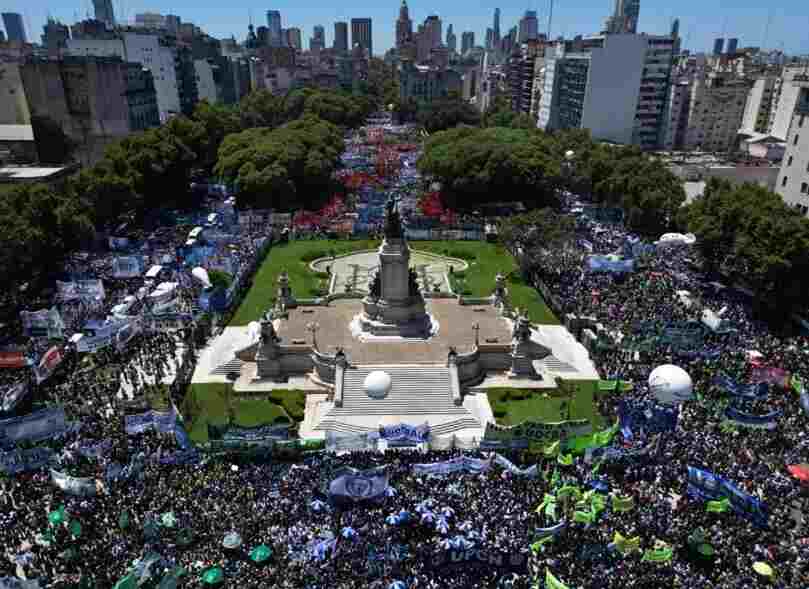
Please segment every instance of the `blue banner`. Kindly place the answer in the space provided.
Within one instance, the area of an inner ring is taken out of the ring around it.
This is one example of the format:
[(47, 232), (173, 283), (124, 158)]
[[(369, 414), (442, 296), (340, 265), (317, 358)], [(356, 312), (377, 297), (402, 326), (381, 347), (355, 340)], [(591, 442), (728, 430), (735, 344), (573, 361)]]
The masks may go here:
[(329, 484), (329, 496), (336, 502), (342, 502), (349, 501), (353, 502), (378, 500), (384, 498), (388, 485), (388, 476), (383, 467), (361, 471), (351, 468), (345, 468), (338, 471), (338, 476)]
[(21, 450), (17, 449), (9, 452), (0, 452), (0, 472), (4, 472), (7, 474), (13, 474), (37, 469), (47, 465), (53, 455), (53, 451), (48, 448), (34, 448), (26, 450)]
[(618, 259), (614, 256), (594, 255), (590, 255), (587, 259), (587, 268), (592, 272), (608, 272), (618, 274), (632, 272), (634, 271), (634, 260), (630, 259)]
[(551, 535), (555, 536), (565, 529), (567, 526), (566, 522), (561, 522), (554, 526), (549, 527), (545, 528), (539, 528), (535, 529), (534, 533), (536, 539), (541, 539)]
[(174, 433), (176, 441), (179, 447), (183, 450), (188, 450), (193, 448), (193, 444), (192, 444), (188, 435), (184, 428), (181, 424), (175, 423)]
[(267, 425), (254, 428), (249, 428), (230, 426), (222, 435), (223, 441), (244, 442), (256, 442), (270, 439), (273, 440), (289, 440), (289, 425)]
[(740, 411), (733, 407), (727, 407), (725, 411), (725, 417), (741, 426), (754, 428), (769, 429), (774, 429), (777, 424), (777, 420), (783, 413), (779, 409), (763, 415), (754, 415)]
[(714, 377), (712, 381), (713, 385), (725, 391), (733, 396), (749, 399), (762, 399), (767, 397), (769, 393), (769, 386), (765, 383), (745, 384), (739, 383), (728, 376), (723, 374), (719, 374)]
[(528, 566), (529, 552), (523, 552), (499, 550), (495, 548), (490, 549), (475, 547), (469, 548), (451, 548), (437, 553), (425, 564), (434, 569), (443, 569), (448, 567), (457, 566), (466, 568), (508, 569), (515, 572), (527, 572)]
[(464, 456), (441, 462), (413, 465), (413, 473), (417, 475), (444, 475), (457, 472), (462, 472), (479, 473), (487, 471), (491, 466), (493, 460), (476, 459)]
[(169, 465), (187, 465), (200, 463), (200, 453), (194, 448), (191, 449), (178, 451), (161, 456), (159, 460), (160, 464)]
[(677, 407), (665, 407), (649, 402), (624, 400), (619, 404), (618, 409), (621, 431), (627, 439), (631, 439), (642, 430), (646, 434), (652, 434), (675, 430), (678, 421), (679, 411)]
[(404, 440), (416, 443), (420, 443), (426, 441), (430, 433), (430, 428), (427, 423), (417, 426), (413, 426), (401, 423), (394, 425), (380, 427), (379, 433), (381, 438), (391, 441), (402, 441)]
[(95, 444), (81, 445), (78, 448), (78, 453), (87, 458), (93, 458), (97, 459), (100, 458), (112, 448), (112, 441), (109, 439), (105, 439)]
[(61, 435), (67, 431), (68, 427), (64, 410), (59, 408), (41, 410), (22, 417), (14, 418), (0, 421), (0, 445), (5, 445), (10, 442), (14, 443), (26, 440), (35, 442)]
[(173, 409), (165, 413), (152, 410), (141, 414), (125, 415), (125, 430), (127, 434), (134, 434), (141, 433), (149, 429), (153, 428), (163, 433), (174, 433), (176, 421), (176, 414)]
[(767, 527), (768, 509), (763, 502), (741, 490), (728, 480), (711, 472), (694, 467), (688, 465), (688, 484), (687, 491), (690, 496), (706, 501), (715, 500), (727, 497), (733, 510), (740, 515), (751, 521), (759, 527)]
[(496, 463), (516, 476), (521, 476), (529, 478), (536, 478), (538, 475), (538, 467), (536, 463), (530, 467), (523, 469), (518, 467), (506, 458), (498, 453), (495, 456), (495, 461)]

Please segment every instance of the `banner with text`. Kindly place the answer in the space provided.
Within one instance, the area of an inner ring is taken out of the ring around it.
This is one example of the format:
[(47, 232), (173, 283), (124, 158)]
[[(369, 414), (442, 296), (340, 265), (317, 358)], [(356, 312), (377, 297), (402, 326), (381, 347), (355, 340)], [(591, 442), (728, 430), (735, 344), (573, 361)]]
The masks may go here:
[(730, 506), (737, 513), (761, 527), (767, 527), (768, 510), (765, 504), (758, 499), (741, 490), (728, 480), (711, 472), (694, 467), (688, 465), (687, 470), (688, 487), (686, 492), (693, 497), (707, 501), (717, 500), (726, 497), (730, 500)]

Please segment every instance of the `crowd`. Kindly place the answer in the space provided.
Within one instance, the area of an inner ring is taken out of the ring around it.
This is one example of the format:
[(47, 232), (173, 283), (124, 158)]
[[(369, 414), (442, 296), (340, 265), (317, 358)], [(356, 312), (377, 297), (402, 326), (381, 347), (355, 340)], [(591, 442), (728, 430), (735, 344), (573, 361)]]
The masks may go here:
[[(55, 487), (47, 466), (0, 478), (0, 576), (32, 578), (43, 587), (111, 587), (124, 578), (123, 589), (142, 584), (196, 586), (213, 567), (221, 568), (226, 586), (244, 588), (323, 589), (372, 588), (526, 588), (544, 585), (547, 570), (568, 587), (655, 589), (663, 587), (733, 589), (761, 586), (804, 589), (809, 585), (809, 539), (803, 517), (809, 510), (809, 492), (785, 467), (807, 462), (806, 415), (786, 382), (771, 385), (769, 395), (743, 402), (742, 408), (753, 414), (781, 411), (774, 429), (753, 429), (731, 424), (723, 417), (728, 395), (714, 384), (718, 373), (747, 384), (762, 363), (801, 377), (809, 376), (807, 337), (774, 331), (754, 317), (745, 295), (713, 283), (696, 271), (693, 251), (686, 248), (647, 252), (631, 272), (619, 275), (586, 272), (584, 260), (589, 253), (609, 254), (622, 248), (628, 236), (619, 228), (584, 222), (578, 224), (576, 245), (544, 254), (539, 275), (567, 312), (596, 318), (609, 342), (593, 353), (602, 377), (633, 381), (633, 391), (607, 391), (597, 399), (600, 411), (610, 423), (624, 398), (653, 399), (645, 380), (654, 366), (671, 363), (683, 367), (692, 377), (696, 398), (683, 404), (673, 431), (617, 433), (611, 443), (618, 457), (609, 459), (578, 454), (568, 461), (563, 451), (507, 450), (500, 452), (519, 467), (538, 466), (534, 477), (493, 464), (479, 472), (426, 475), (414, 472), (414, 464), (441, 462), (457, 457), (460, 451), (308, 453), (293, 461), (195, 452), (181, 464), (172, 458), (185, 450), (179, 434), (153, 431), (126, 434), (125, 415), (148, 406), (182, 407), (183, 380), (173, 378), (183, 361), (193, 363), (194, 343), (188, 332), (140, 332), (123, 348), (107, 347), (87, 355), (68, 350), (53, 375), (38, 386), (20, 412), (45, 404), (62, 404), (74, 426), (57, 438), (38, 443), (54, 452), (52, 467), (71, 476), (98, 480), (95, 494), (76, 496)], [(708, 511), (705, 502), (688, 494), (687, 466), (715, 472), (768, 506), (767, 525), (762, 527), (732, 510)], [(348, 506), (331, 501), (330, 485), (345, 467), (381, 470), (388, 484), (380, 499)], [(667, 326), (695, 325), (701, 308), (724, 309), (722, 333), (703, 328), (686, 343), (660, 339)], [(592, 489), (605, 497), (602, 508), (587, 522), (576, 517), (577, 505), (559, 498), (561, 489)], [(475, 550), (513, 556), (513, 567), (470, 557)], [(261, 544), (273, 552), (267, 562), (255, 563), (249, 554)], [(672, 553), (661, 562), (640, 555), (664, 547)], [(637, 539), (636, 549), (626, 552), (615, 536)], [(109, 476), (115, 465), (128, 465), (126, 477)], [(463, 455), (488, 461), (490, 452), (471, 451)], [(630, 506), (618, 509), (609, 496), (617, 495)], [(756, 563), (771, 567), (771, 576), (753, 570)], [(224, 537), (236, 533), (240, 542), (223, 545)], [(557, 500), (556, 512), (536, 507)], [(690, 304), (675, 293), (689, 290)], [(0, 379), (15, 371), (0, 370)]]

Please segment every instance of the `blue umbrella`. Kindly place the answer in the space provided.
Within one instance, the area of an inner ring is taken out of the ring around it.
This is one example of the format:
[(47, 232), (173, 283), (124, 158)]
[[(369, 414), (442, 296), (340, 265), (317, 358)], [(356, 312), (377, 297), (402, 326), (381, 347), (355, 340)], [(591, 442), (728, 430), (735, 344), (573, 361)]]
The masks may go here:
[(396, 525), (400, 524), (398, 516), (394, 514), (390, 514), (385, 520), (386, 524), (391, 525)]
[(411, 516), (409, 512), (407, 510), (401, 509), (398, 515), (399, 520), (403, 523), (405, 523), (410, 520)]
[(341, 532), (342, 537), (348, 539), (357, 537), (357, 533), (356, 530), (351, 527), (344, 527)]
[(316, 512), (319, 512), (323, 510), (327, 507), (327, 504), (321, 500), (315, 499), (310, 504), (311, 509)]
[(426, 511), (421, 514), (421, 518), (420, 519), (421, 523), (426, 524), (434, 523), (436, 519), (436, 515), (429, 511)]
[(395, 580), (388, 587), (388, 589), (408, 589), (407, 586), (403, 581)]

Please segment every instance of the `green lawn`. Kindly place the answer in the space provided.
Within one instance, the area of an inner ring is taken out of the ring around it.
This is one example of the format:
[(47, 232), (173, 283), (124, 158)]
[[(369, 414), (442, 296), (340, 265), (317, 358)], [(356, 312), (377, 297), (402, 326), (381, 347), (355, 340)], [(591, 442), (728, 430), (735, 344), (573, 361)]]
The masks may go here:
[[(379, 242), (368, 240), (301, 240), (273, 247), (254, 278), (253, 284), (230, 322), (231, 326), (240, 326), (259, 319), (265, 311), (271, 307), (277, 290), (277, 277), (283, 269), (288, 271), (293, 292), (298, 298), (316, 297), (321, 279), (308, 266), (312, 260), (332, 254), (339, 254), (376, 248)], [(473, 297), (490, 296), (494, 288), (494, 278), (499, 271), (506, 277), (512, 305), (526, 311), (532, 322), (542, 324), (559, 324), (558, 320), (535, 289), (523, 283), (515, 260), (501, 245), (475, 241), (414, 241), (409, 243), (412, 249), (463, 259), (469, 263), (469, 268), (462, 274), (466, 289), (464, 294)]]
[(538, 292), (523, 282), (516, 261), (502, 245), (476, 241), (419, 241), (410, 243), (411, 248), (462, 259), (469, 263), (469, 267), (463, 274), (467, 295), (473, 297), (483, 297), (491, 295), (494, 289), (495, 276), (499, 272), (505, 276), (513, 307), (518, 307), (527, 312), (532, 322), (542, 324), (559, 324), (559, 320), (555, 317)]
[(269, 399), (233, 397), (231, 402), (232, 410), (232, 422), (229, 414), (228, 397), (228, 390), (231, 385), (224, 383), (199, 383), (190, 385), (183, 406), (183, 413), (190, 438), (196, 443), (204, 443), (208, 441), (208, 424), (221, 425), (228, 423), (242, 427), (253, 427), (278, 423), (289, 423), (302, 420), (305, 397), (304, 392), (295, 390), (273, 391)]
[[(497, 421), (500, 425), (514, 425), (527, 420), (546, 422), (555, 422), (568, 420), (567, 409), (562, 407), (567, 403), (567, 396), (557, 394), (555, 389), (549, 390), (494, 388), (486, 391)], [(573, 382), (576, 388), (569, 414), (569, 419), (589, 419), (595, 429), (603, 427), (602, 418), (596, 411), (594, 395), (597, 385), (596, 381)]]
[(278, 276), (284, 269), (288, 272), (293, 293), (297, 298), (312, 298), (317, 296), (317, 291), (321, 278), (309, 269), (309, 263), (315, 259), (333, 254), (339, 254), (370, 249), (378, 246), (378, 242), (371, 240), (301, 240), (283, 244), (274, 245), (254, 277), (253, 284), (230, 322), (230, 326), (242, 326), (259, 319), (272, 305), (276, 297)]

